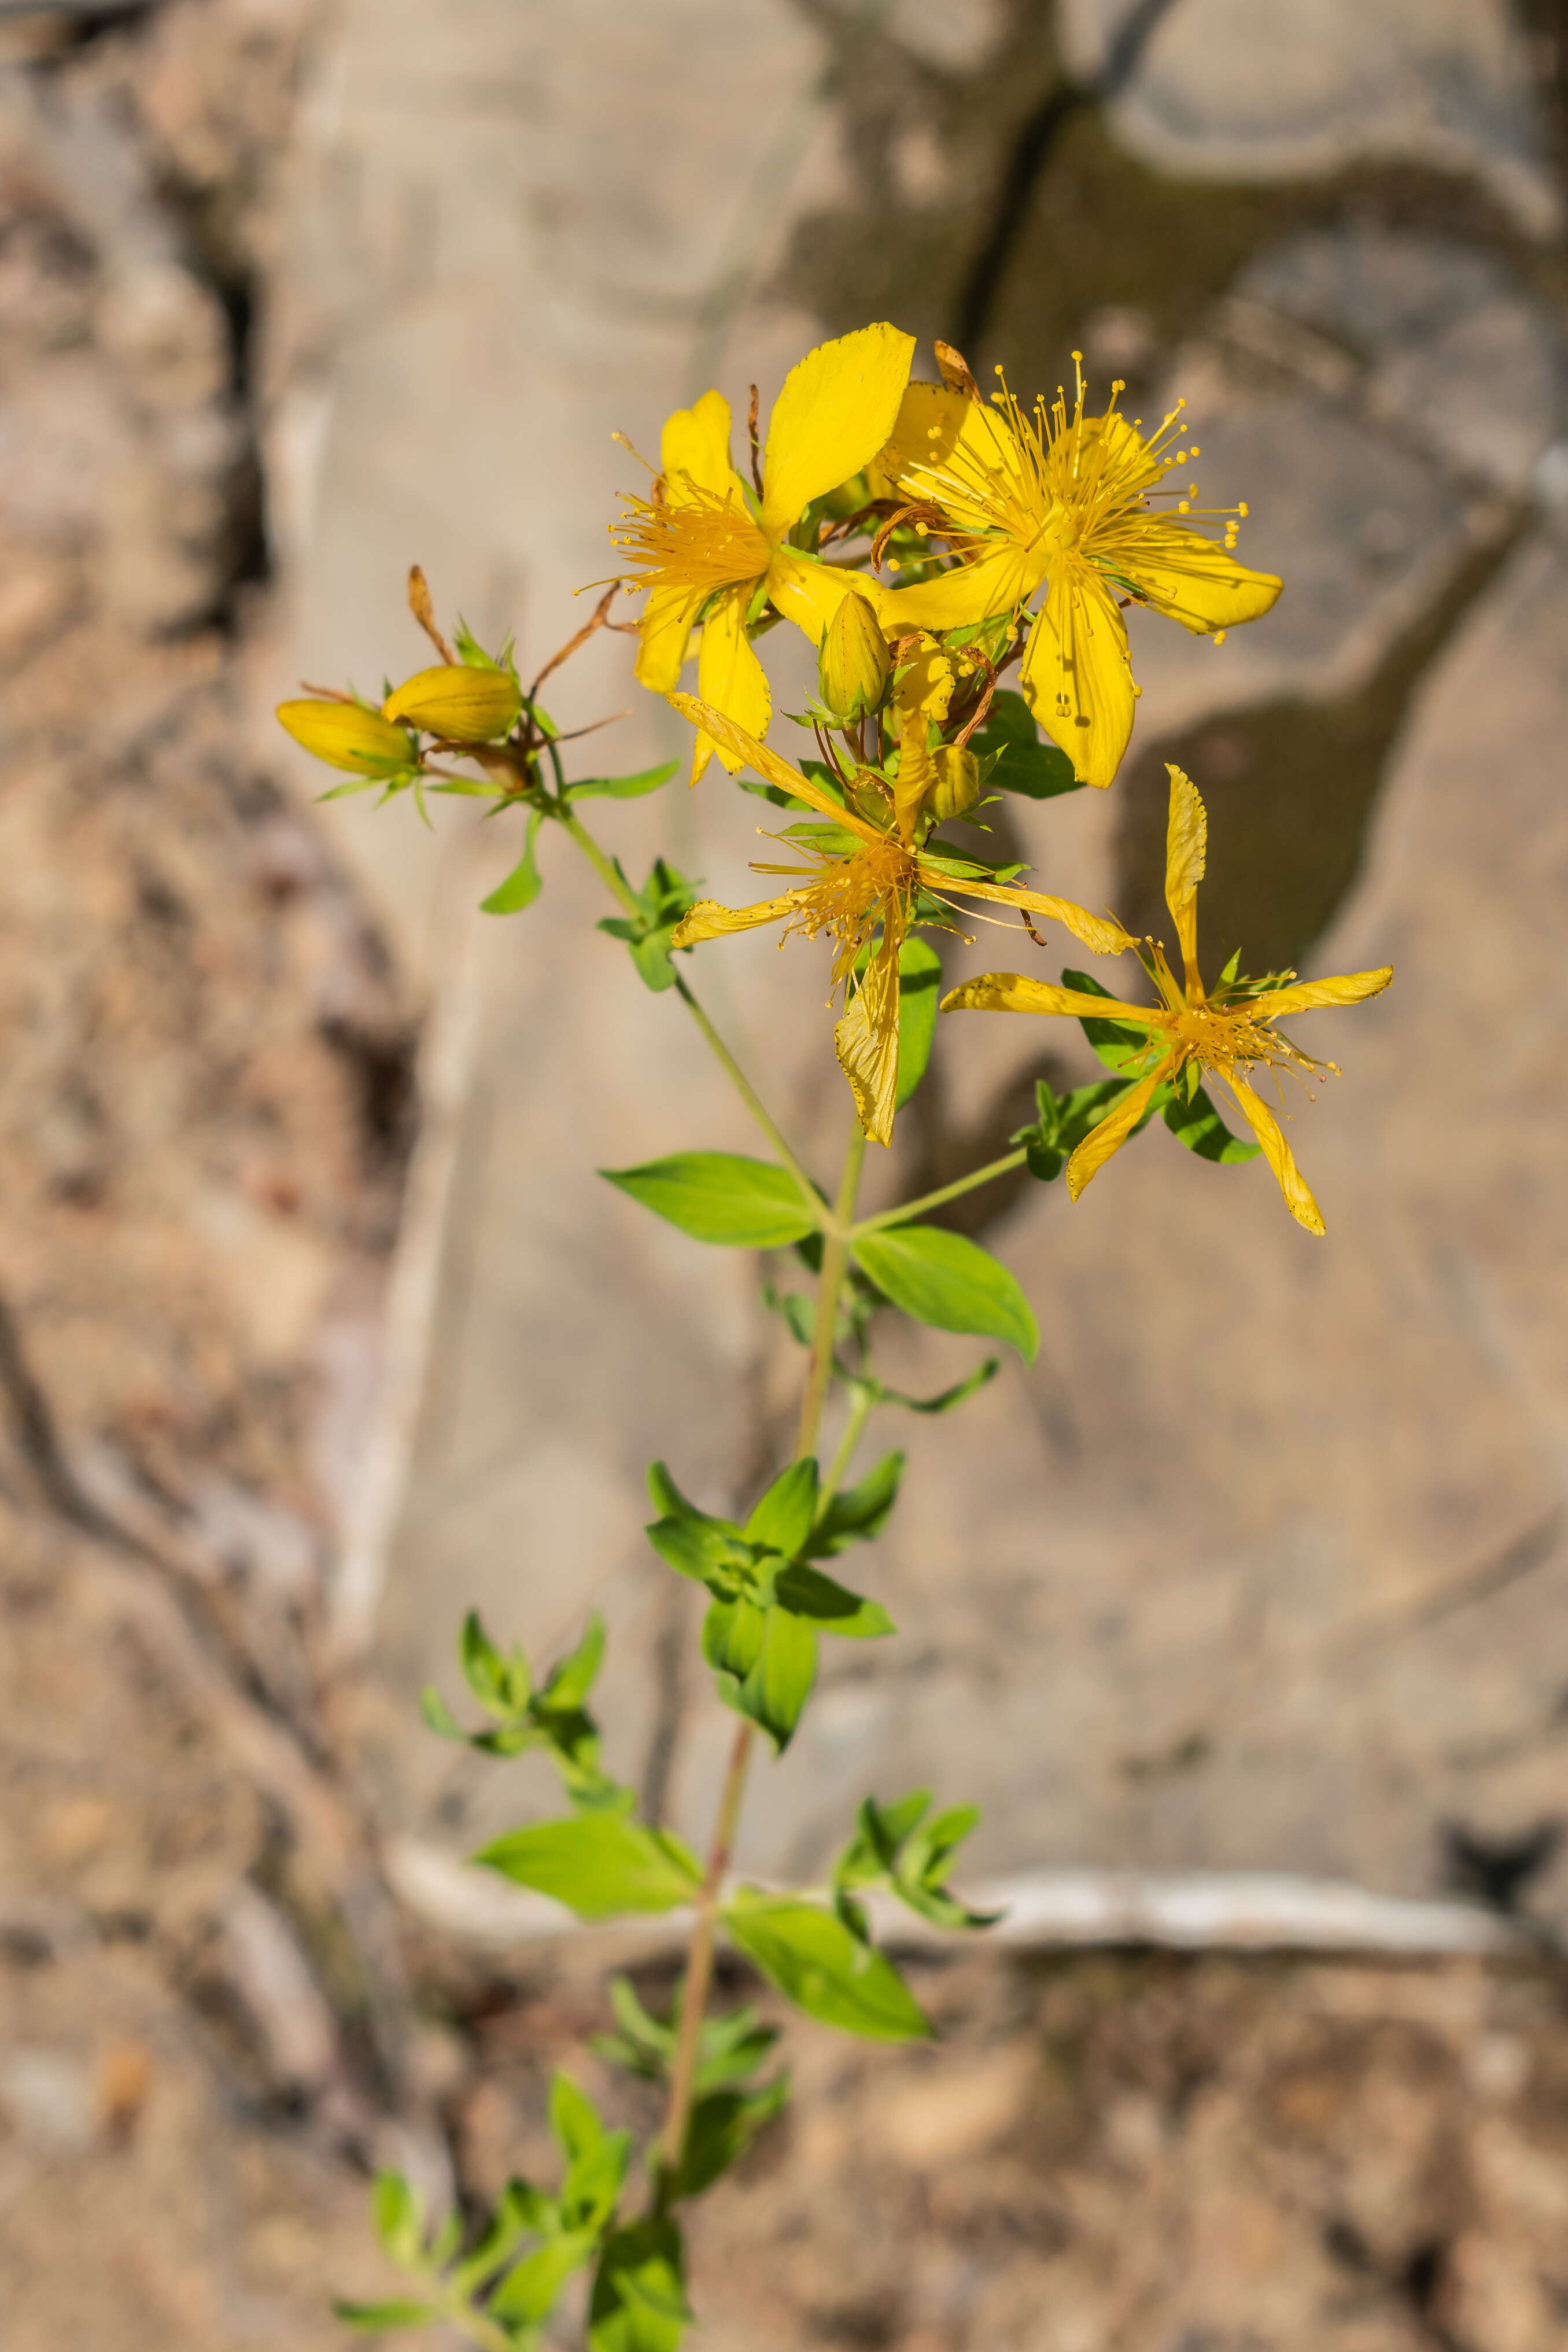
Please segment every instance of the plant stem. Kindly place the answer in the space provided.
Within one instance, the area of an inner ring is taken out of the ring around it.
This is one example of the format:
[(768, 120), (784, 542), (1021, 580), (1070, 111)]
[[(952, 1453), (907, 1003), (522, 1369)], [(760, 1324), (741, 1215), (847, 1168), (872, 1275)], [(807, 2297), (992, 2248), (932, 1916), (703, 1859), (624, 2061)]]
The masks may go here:
[(846, 1154), (834, 1211), (833, 1225), (824, 1237), (810, 1370), (798, 1428), (796, 1459), (801, 1459), (814, 1452), (832, 1366), (840, 1295), (846, 1268), (849, 1237), (867, 1141), (857, 1117)]
[[(657, 2203), (662, 2211), (670, 2200), (684, 2152), (691, 2116), (703, 2021), (712, 1974), (719, 1894), (734, 1841), (755, 1734), (753, 1725), (743, 1720), (736, 1735), (699, 1894), (680, 2011), (665, 2119), (662, 2135)], [(799, 1427), (796, 1460), (813, 1453), (832, 1362), (839, 1299), (847, 1263), (847, 1232), (858, 1190), (867, 1140), (857, 1118), (846, 1154), (836, 1203), (834, 1229), (825, 1237), (810, 1365)]]
[[(804, 1201), (817, 1212), (821, 1206), (820, 1192), (785, 1139), (782, 1133), (682, 973), (674, 972), (674, 989), (752, 1116), (797, 1184)], [(569, 806), (563, 805), (554, 814), (625, 912), (634, 920), (643, 917), (643, 908), (612, 858), (604, 852)]]
[(1027, 1147), (1020, 1147), (1007, 1155), (936, 1191), (861, 1222), (852, 1229), (856, 1235), (877, 1232), (906, 1221), (1006, 1174), (1026, 1162)]
[(876, 1391), (863, 1381), (852, 1384), (852, 1402), (844, 1430), (820, 1491), (819, 1511), (824, 1508), (837, 1492), (852, 1463), (854, 1452), (876, 1400)]

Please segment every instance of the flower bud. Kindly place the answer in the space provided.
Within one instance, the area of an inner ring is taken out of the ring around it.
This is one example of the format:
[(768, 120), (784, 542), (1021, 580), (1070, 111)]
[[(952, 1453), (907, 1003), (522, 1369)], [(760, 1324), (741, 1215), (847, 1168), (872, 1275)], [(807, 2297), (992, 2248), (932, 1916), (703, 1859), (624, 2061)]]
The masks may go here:
[(371, 778), (390, 777), (416, 764), (418, 756), (414, 743), (403, 729), (390, 723), (382, 715), (358, 703), (333, 700), (298, 699), (279, 704), (275, 714), (286, 730), (313, 756), (334, 767)]
[(930, 756), (935, 777), (923, 796), (922, 810), (936, 824), (960, 817), (975, 806), (980, 796), (980, 780), (977, 760), (967, 748), (946, 745), (938, 747)]
[(510, 732), (521, 708), (521, 689), (508, 672), (498, 668), (455, 665), (431, 667), (408, 679), (390, 696), (382, 708), (386, 719), (400, 719), (452, 741), (482, 742), (496, 740)]
[(853, 590), (843, 596), (825, 629), (820, 653), (819, 685), (823, 705), (833, 717), (847, 723), (856, 720), (881, 703), (891, 671), (891, 655), (870, 601)]

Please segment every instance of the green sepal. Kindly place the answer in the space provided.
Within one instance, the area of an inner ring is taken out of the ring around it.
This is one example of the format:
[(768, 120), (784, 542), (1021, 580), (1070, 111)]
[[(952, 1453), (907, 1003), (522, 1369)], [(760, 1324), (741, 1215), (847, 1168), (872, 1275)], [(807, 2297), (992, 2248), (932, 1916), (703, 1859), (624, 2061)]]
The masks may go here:
[(497, 887), (479, 903), (482, 911), (494, 915), (505, 915), (521, 911), (534, 902), (543, 885), (536, 862), (536, 842), (544, 814), (538, 807), (530, 808), (527, 816), (523, 854), (517, 865)]
[(1028, 1300), (1014, 1276), (977, 1244), (945, 1229), (923, 1224), (894, 1225), (852, 1235), (851, 1248), (862, 1269), (892, 1303), (916, 1320), (950, 1331), (974, 1333), (999, 1339), (1014, 1347), (1026, 1362), (1032, 1361), (1039, 1346), (1038, 1328)]
[(702, 1870), (689, 1850), (674, 1834), (607, 1813), (583, 1813), (509, 1832), (482, 1849), (473, 1859), (510, 1879), (552, 1897), (584, 1918), (598, 1919), (635, 1913), (663, 1913), (690, 1902), (702, 1885)]
[(895, 2041), (932, 2038), (935, 2032), (896, 1969), (884, 1955), (864, 1945), (831, 1910), (744, 1887), (729, 1899), (721, 1915), (729, 1937), (786, 1999), (819, 2021), (866, 2038)]
[(697, 1241), (732, 1247), (771, 1248), (788, 1246), (819, 1227), (820, 1215), (786, 1170), (743, 1155), (694, 1150), (627, 1170), (598, 1170), (601, 1177)]

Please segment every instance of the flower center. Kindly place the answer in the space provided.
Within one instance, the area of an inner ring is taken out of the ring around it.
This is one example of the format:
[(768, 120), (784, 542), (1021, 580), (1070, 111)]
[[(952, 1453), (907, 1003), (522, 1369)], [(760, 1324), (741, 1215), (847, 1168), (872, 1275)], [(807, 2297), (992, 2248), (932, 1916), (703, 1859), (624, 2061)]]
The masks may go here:
[(766, 535), (737, 494), (723, 496), (683, 480), (679, 498), (655, 504), (629, 496), (626, 517), (613, 533), (617, 545), (641, 571), (640, 586), (678, 587), (703, 593), (759, 579), (767, 572), (774, 552)]

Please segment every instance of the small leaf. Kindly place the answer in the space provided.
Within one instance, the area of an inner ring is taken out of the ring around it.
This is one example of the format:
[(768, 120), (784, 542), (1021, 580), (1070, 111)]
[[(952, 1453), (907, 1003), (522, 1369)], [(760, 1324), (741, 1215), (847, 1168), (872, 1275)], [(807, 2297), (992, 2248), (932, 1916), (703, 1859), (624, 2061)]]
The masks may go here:
[(572, 783), (567, 787), (569, 799), (601, 796), (625, 799), (645, 795), (658, 789), (676, 773), (683, 762), (677, 758), (635, 774), (614, 778), (593, 778)]
[(753, 1509), (743, 1531), (747, 1541), (793, 1558), (806, 1546), (816, 1516), (820, 1473), (814, 1457), (793, 1462), (769, 1486)]
[[(486, 1633), (477, 1612), (471, 1610), (466, 1615), (460, 1633), (459, 1658), (464, 1675), (476, 1698), (493, 1714), (511, 1712), (513, 1682), (506, 1661)], [(526, 1686), (521, 1696), (526, 1703)]]
[(744, 1598), (732, 1601), (715, 1601), (705, 1622), (703, 1639), (704, 1656), (714, 1671), (724, 1702), (765, 1730), (779, 1754), (788, 1745), (814, 1681), (817, 1660), (815, 1632), (810, 1622), (780, 1607), (764, 1607)]
[(1237, 1136), (1227, 1126), (1206, 1091), (1198, 1085), (1188, 1101), (1173, 1099), (1165, 1104), (1164, 1122), (1186, 1147), (1206, 1160), (1224, 1163), (1240, 1163), (1258, 1157), (1260, 1147), (1255, 1142)]
[(361, 2304), (335, 2300), (332, 2305), (334, 2315), (342, 2324), (361, 2332), (378, 2332), (426, 2325), (440, 2315), (435, 2307), (413, 2300), (395, 2299), (377, 2303)]
[(1007, 688), (996, 692), (983, 726), (971, 740), (969, 747), (983, 761), (989, 756), (994, 764), (986, 772), (986, 781), (995, 788), (1038, 800), (1058, 796), (1079, 788), (1071, 759), (1053, 745), (1040, 742), (1034, 719), (1021, 695)]
[(928, 1399), (915, 1399), (894, 1390), (882, 1389), (879, 1402), (894, 1404), (923, 1415), (939, 1415), (953, 1410), (988, 1384), (1000, 1370), (1001, 1360), (991, 1356), (963, 1381)]
[(581, 1641), (574, 1651), (551, 1670), (541, 1696), (552, 1710), (563, 1711), (579, 1708), (591, 1691), (601, 1664), (606, 1640), (604, 1622), (598, 1612), (592, 1612)]
[(833, 1912), (788, 1899), (774, 1899), (743, 1889), (723, 1910), (725, 1925), (733, 1941), (787, 1999), (821, 2021), (867, 2038), (891, 2040), (930, 2038), (934, 2031), (894, 1966), (880, 1952), (866, 1948)]
[(881, 1604), (847, 1590), (834, 1580), (801, 1562), (793, 1562), (779, 1573), (775, 1587), (777, 1605), (834, 1636), (862, 1639), (893, 1634), (897, 1630)]
[(593, 2104), (566, 2073), (558, 2070), (552, 2077), (549, 2097), (549, 2128), (569, 2164), (583, 2156), (597, 2152), (604, 2138), (604, 2130)]
[(895, 1504), (906, 1457), (901, 1450), (890, 1453), (862, 1482), (833, 1496), (821, 1512), (805, 1549), (810, 1558), (833, 1557), (853, 1542), (870, 1540), (879, 1533)]
[(515, 2178), (504, 2187), (490, 2221), (472, 2252), (451, 2272), (451, 2284), (459, 2295), (470, 2296), (508, 2261), (525, 2236), (553, 2232), (557, 2222), (554, 2203), (528, 2183)]
[(549, 2315), (570, 2275), (592, 2257), (600, 2242), (597, 2230), (565, 2233), (549, 2240), (524, 2258), (492, 2294), (486, 2306), (491, 2316), (504, 2322), (519, 2321), (532, 2327)]
[[(1092, 1016), (1080, 1018), (1080, 1026), (1099, 1061), (1119, 1075), (1134, 1064), (1146, 1063), (1150, 1049), (1149, 1033), (1128, 1024)], [(1064, 968), (1061, 976), (1062, 986), (1079, 992), (1108, 998), (1111, 992), (1091, 975)]]
[(787, 1246), (817, 1228), (819, 1216), (785, 1170), (740, 1155), (702, 1151), (683, 1153), (631, 1170), (597, 1171), (611, 1182), (697, 1240), (727, 1246), (766, 1248)]
[(527, 823), (524, 852), (517, 865), (496, 889), (480, 902), (482, 911), (494, 915), (505, 915), (523, 910), (538, 897), (542, 883), (535, 860), (536, 840), (543, 814), (536, 808), (529, 811)]
[(754, 2094), (722, 2089), (697, 2099), (692, 2112), (682, 2161), (671, 2190), (675, 2199), (687, 2199), (702, 2194), (742, 2157), (760, 2131), (789, 2102), (789, 2077), (782, 2074)]
[(676, 2352), (691, 2317), (685, 2294), (683, 2246), (679, 2229), (669, 2220), (647, 2220), (616, 2231), (603, 2245), (591, 2298), (588, 2334), (589, 2352)]
[(1026, 1362), (1032, 1361), (1038, 1347), (1038, 1329), (1028, 1302), (1014, 1276), (975, 1243), (941, 1228), (915, 1224), (888, 1227), (854, 1236), (852, 1253), (863, 1270), (894, 1304), (915, 1319), (947, 1330), (976, 1333), (1002, 1340), (1014, 1347)]
[(695, 1858), (672, 1834), (605, 1813), (587, 1813), (510, 1832), (483, 1849), (474, 1859), (515, 1881), (547, 1895), (587, 1918), (607, 1918), (625, 1913), (662, 1913), (689, 1902), (701, 1885), (702, 1872)]
[(905, 940), (899, 953), (900, 1005), (895, 1109), (903, 1108), (915, 1092), (928, 1064), (934, 1038), (942, 976), (940, 956), (925, 940), (912, 937)]
[(427, 1727), (440, 1737), (452, 1740), (464, 1741), (468, 1737), (434, 1685), (427, 1685), (421, 1691), (420, 1708), (422, 1718)]
[(402, 2269), (417, 2266), (423, 2255), (423, 2200), (403, 2175), (387, 2168), (377, 2175), (371, 2192), (371, 2217), (377, 2237), (391, 2260)]

